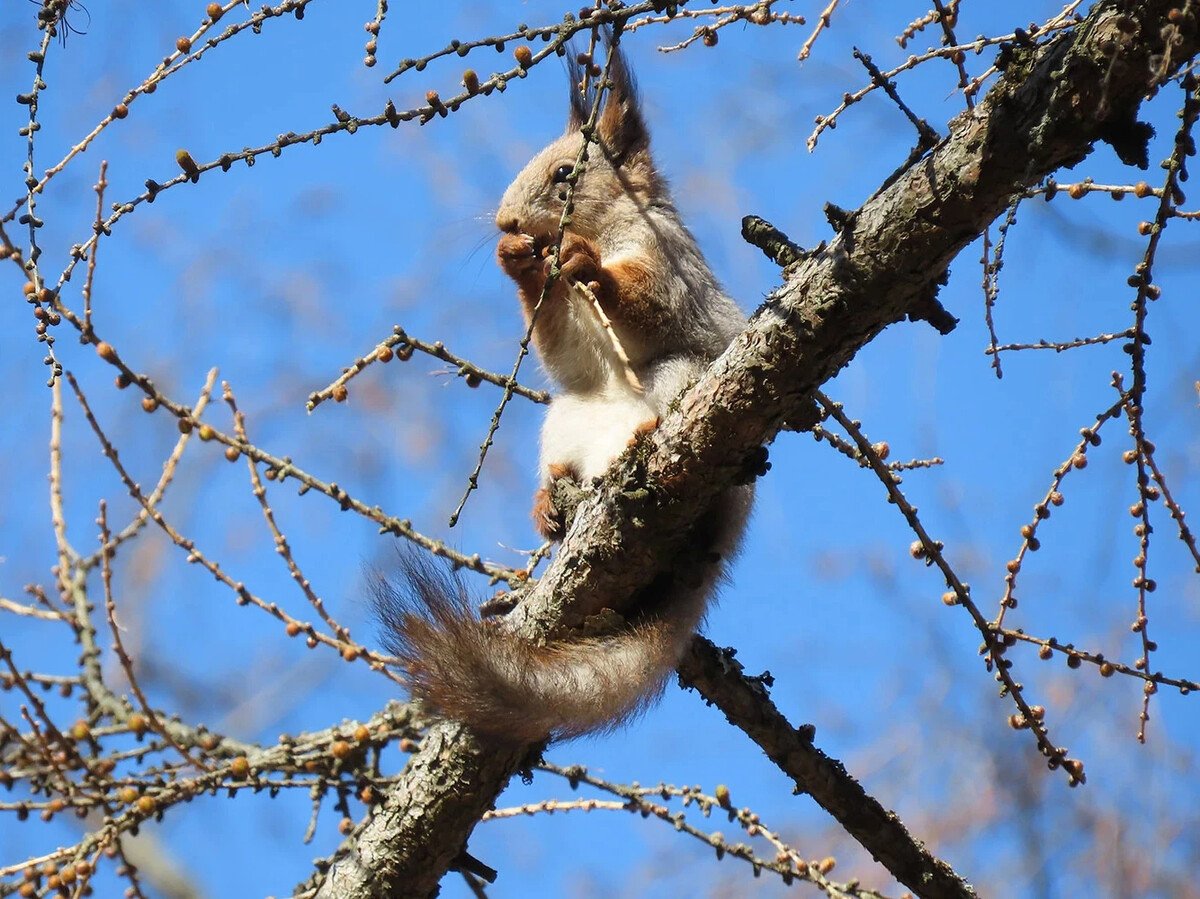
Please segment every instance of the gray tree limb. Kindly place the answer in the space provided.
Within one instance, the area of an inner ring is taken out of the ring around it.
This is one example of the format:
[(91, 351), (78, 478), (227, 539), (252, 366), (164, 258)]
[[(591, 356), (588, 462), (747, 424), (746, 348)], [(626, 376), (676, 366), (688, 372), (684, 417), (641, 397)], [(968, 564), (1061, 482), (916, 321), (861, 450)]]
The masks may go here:
[[(744, 332), (684, 398), (642, 449), (585, 501), (555, 561), (510, 618), (518, 629), (535, 640), (571, 624), (610, 599), (642, 587), (676, 558), (683, 536), (715, 496), (761, 462), (762, 449), (788, 420), (805, 414), (812, 393), (883, 329), (927, 305), (952, 258), (1004, 210), (1015, 196), (1059, 168), (1080, 162), (1100, 140), (1111, 143), (1125, 162), (1144, 161), (1144, 136), (1135, 123), (1141, 100), (1197, 54), (1196, 24), (1190, 5), (1170, 0), (1110, 0), (1096, 4), (1079, 27), (1039, 47), (1014, 48), (1003, 77), (977, 106), (951, 122), (950, 136), (849, 216), (828, 249), (796, 262)], [(459, 725), (434, 725), (383, 807), (342, 848), (317, 888), (317, 895), (341, 898), (431, 896), (444, 872), (459, 858), (474, 825), (522, 762), (522, 752), (485, 746)], [(857, 836), (876, 857), (884, 858), (868, 832)], [(903, 881), (918, 894), (929, 895), (928, 884)]]
[(886, 809), (854, 779), (840, 762), (813, 746), (811, 728), (795, 728), (773, 703), (760, 680), (745, 676), (729, 650), (722, 650), (698, 635), (679, 667), (681, 684), (697, 689), (706, 700), (718, 706), (729, 722), (746, 733), (784, 773), (793, 779), (797, 793), (806, 792), (827, 811), (897, 879), (925, 899), (976, 899), (975, 891), (948, 864), (932, 855), (921, 842), (911, 835), (896, 814)]

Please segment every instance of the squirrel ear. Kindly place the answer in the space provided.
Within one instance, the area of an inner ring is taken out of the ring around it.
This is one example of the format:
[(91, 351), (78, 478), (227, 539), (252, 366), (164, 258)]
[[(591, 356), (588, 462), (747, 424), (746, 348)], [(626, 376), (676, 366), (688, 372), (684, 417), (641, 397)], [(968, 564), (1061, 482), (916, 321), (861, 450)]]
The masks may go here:
[(649, 136), (642, 114), (635, 80), (619, 48), (610, 44), (609, 51), (611, 58), (608, 65), (610, 86), (598, 124), (599, 135), (607, 151), (615, 164), (619, 164), (633, 154), (648, 148)]
[[(602, 35), (611, 58), (607, 65), (611, 87), (607, 89), (598, 123), (598, 135), (608, 156), (618, 165), (631, 155), (648, 147), (649, 137), (641, 111), (635, 79), (629, 69), (623, 55), (612, 42), (611, 35), (606, 31)], [(585, 80), (585, 69), (575, 58), (568, 59), (568, 74), (571, 82), (570, 93), (570, 109), (567, 127), (567, 133), (578, 131), (590, 115), (595, 98), (595, 79), (588, 79), (588, 90), (585, 96), (579, 88)]]
[(589, 114), (589, 106), (594, 96), (594, 87), (589, 81), (588, 86), (588, 92), (586, 96), (581, 87), (584, 83), (585, 75), (584, 67), (576, 58), (572, 57), (567, 60), (567, 70), (569, 81), (569, 101), (570, 105), (566, 133), (570, 134), (581, 129)]

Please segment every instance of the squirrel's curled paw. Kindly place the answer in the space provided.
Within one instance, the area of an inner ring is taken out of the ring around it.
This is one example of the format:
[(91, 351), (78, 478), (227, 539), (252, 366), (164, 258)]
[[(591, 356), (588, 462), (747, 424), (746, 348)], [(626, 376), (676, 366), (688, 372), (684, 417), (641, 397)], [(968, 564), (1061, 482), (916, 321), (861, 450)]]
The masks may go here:
[(533, 506), (531, 513), (535, 528), (543, 540), (554, 542), (560, 542), (565, 535), (565, 524), (561, 513), (554, 504), (550, 488), (542, 487), (535, 492)]
[(537, 272), (542, 265), (536, 250), (534, 238), (529, 235), (520, 233), (505, 233), (500, 239), (497, 246), (497, 259), (503, 271), (511, 277), (518, 278)]
[[(561, 278), (568, 283), (583, 283), (595, 290), (599, 289), (602, 266), (598, 251), (589, 241), (569, 236), (564, 239), (561, 249), (559, 261)], [(546, 262), (547, 274), (550, 262)]]
[(535, 528), (543, 539), (553, 542), (559, 542), (564, 538), (567, 524), (565, 516), (555, 503), (553, 496), (554, 483), (564, 477), (578, 482), (579, 477), (573, 466), (561, 464), (550, 464), (548, 471), (551, 483), (535, 491), (532, 512)]

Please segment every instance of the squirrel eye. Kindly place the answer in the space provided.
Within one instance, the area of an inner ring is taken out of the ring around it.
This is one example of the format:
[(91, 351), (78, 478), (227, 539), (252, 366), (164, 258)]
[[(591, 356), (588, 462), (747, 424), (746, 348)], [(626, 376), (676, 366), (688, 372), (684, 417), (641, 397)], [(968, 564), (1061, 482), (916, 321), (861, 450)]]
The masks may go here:
[(555, 171), (552, 179), (554, 183), (565, 183), (570, 175), (574, 170), (574, 165), (570, 164), (565, 164), (558, 167)]

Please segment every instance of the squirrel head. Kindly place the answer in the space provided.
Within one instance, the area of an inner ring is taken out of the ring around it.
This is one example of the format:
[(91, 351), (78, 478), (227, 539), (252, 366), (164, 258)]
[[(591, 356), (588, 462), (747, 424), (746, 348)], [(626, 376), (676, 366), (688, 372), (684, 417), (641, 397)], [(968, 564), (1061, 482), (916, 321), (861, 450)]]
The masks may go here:
[[(649, 139), (633, 78), (619, 49), (610, 46), (609, 81), (583, 172), (579, 177), (572, 197), (574, 207), (569, 232), (594, 240), (605, 233), (607, 224), (629, 216), (665, 190), (649, 152)], [(569, 69), (572, 81), (570, 112), (565, 133), (535, 155), (505, 191), (495, 221), (500, 231), (530, 235), (538, 245), (547, 245), (557, 233), (571, 176), (584, 143), (583, 130), (594, 103), (596, 87), (592, 84), (585, 95), (579, 89), (583, 69), (573, 62)]]

